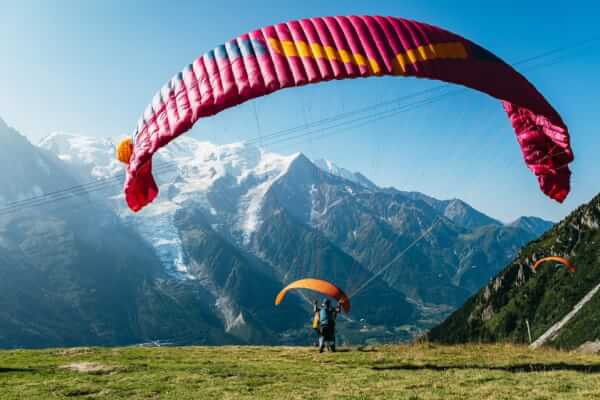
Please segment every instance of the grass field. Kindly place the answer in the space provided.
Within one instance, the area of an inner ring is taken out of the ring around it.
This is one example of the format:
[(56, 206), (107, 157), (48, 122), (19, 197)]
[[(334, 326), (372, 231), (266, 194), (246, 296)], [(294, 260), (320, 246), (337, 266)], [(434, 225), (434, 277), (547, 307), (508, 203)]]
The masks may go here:
[(600, 356), (545, 350), (531, 351), (524, 347), (503, 345), (439, 346), (427, 344), (340, 349), (338, 353), (318, 354), (314, 348), (264, 347), (97, 348), (0, 351), (0, 399), (104, 398), (111, 399), (395, 399), (600, 399)]

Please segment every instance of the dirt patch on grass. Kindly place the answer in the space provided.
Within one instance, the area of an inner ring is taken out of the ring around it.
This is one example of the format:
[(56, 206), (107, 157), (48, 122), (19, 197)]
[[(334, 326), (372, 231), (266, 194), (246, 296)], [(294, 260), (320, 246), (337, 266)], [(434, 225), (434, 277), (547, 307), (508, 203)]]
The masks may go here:
[(80, 355), (90, 353), (94, 350), (88, 347), (78, 347), (76, 348), (69, 348), (61, 349), (55, 352), (56, 355), (65, 356)]
[(119, 368), (115, 366), (106, 365), (94, 362), (77, 362), (61, 366), (60, 368), (70, 370), (75, 372), (93, 374), (108, 374), (116, 371)]
[(580, 346), (577, 350), (578, 352), (586, 354), (600, 354), (600, 341), (596, 341), (592, 342), (587, 342)]

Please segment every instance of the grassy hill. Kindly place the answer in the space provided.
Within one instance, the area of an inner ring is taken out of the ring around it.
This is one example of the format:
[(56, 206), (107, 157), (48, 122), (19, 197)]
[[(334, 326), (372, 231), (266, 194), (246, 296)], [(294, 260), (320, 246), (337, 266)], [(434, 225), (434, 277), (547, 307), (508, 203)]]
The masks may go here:
[[(559, 321), (592, 289), (600, 283), (600, 194), (577, 209), (538, 239), (523, 247), (516, 258), (499, 274), (440, 325), (429, 332), (429, 340), (445, 343), (484, 342), (507, 341), (521, 343), (528, 342), (527, 321), (530, 325), (531, 333), (534, 340)], [(600, 298), (596, 296), (559, 332), (558, 336), (546, 344), (565, 349), (573, 349), (587, 342), (600, 339)], [(563, 267), (556, 267), (553, 263), (543, 264), (535, 274), (530, 267), (534, 261), (549, 255), (567, 256), (577, 268), (577, 273), (570, 273)]]
[(547, 349), (532, 352), (523, 346), (501, 345), (474, 345), (448, 346), (420, 344), (342, 349), (337, 353), (318, 354), (314, 348), (270, 347), (88, 348), (0, 351), (0, 399), (48, 399), (52, 398), (113, 399), (331, 399), (587, 399), (600, 397), (600, 356), (563, 352)]

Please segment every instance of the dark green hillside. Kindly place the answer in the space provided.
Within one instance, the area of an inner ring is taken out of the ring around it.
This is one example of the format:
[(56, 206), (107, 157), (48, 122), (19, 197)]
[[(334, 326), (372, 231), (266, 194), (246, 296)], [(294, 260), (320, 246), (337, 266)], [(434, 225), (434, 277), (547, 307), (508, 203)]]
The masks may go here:
[[(562, 318), (594, 287), (600, 282), (600, 194), (589, 203), (580, 207), (541, 237), (524, 247), (513, 262), (444, 322), (429, 333), (430, 340), (449, 343), (504, 340), (518, 342), (527, 342), (526, 319), (530, 324), (534, 340)], [(573, 320), (568, 323), (551, 343), (558, 347), (572, 348), (600, 337), (600, 298), (596, 297), (583, 307)], [(560, 255), (570, 258), (577, 268), (577, 273), (571, 274), (565, 269), (552, 263), (545, 264), (534, 274), (530, 268), (534, 261), (546, 255)]]

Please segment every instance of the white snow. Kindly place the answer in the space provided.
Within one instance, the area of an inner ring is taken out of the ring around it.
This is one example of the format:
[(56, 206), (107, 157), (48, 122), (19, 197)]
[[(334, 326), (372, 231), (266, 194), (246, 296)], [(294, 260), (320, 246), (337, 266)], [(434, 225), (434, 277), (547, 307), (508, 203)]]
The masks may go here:
[(329, 160), (321, 159), (316, 159), (312, 161), (316, 166), (322, 170), (331, 174), (347, 180), (365, 187), (371, 189), (378, 188), (375, 184), (359, 173), (352, 172), (344, 168), (338, 166)]
[(273, 183), (269, 180), (262, 184), (248, 192), (248, 193), (245, 197), (245, 201), (247, 205), (246, 210), (240, 222), (241, 228), (245, 235), (245, 240), (249, 240), (249, 235), (256, 231), (259, 224), (259, 214), (264, 196)]
[(223, 318), (225, 326), (225, 331), (229, 332), (233, 329), (239, 327), (244, 326), (246, 323), (241, 312), (236, 315), (235, 308), (230, 298), (226, 296), (218, 297), (215, 303), (215, 307), (219, 310)]
[(282, 176), (286, 173), (292, 161), (300, 155), (298, 153), (290, 156), (283, 156), (272, 153), (263, 152), (260, 161), (253, 172), (246, 175), (246, 179), (251, 175), (263, 182), (254, 188), (248, 191), (246, 195), (242, 198), (241, 204), (246, 204), (245, 211), (241, 213), (240, 227), (243, 233), (246, 242), (250, 239), (251, 235), (257, 230), (261, 222), (260, 217), (260, 213), (265, 195), (274, 183)]
[(107, 178), (123, 171), (123, 167), (115, 157), (115, 143), (109, 139), (83, 136), (58, 132), (51, 134), (40, 141), (39, 146), (54, 153), (58, 158), (75, 166), (80, 174), (94, 178)]
[(179, 205), (189, 200), (204, 205), (210, 215), (217, 217), (222, 213), (222, 204), (211, 204), (208, 198), (209, 193), (221, 193), (227, 190), (227, 202), (237, 206), (237, 215), (231, 216), (236, 222), (236, 229), (242, 233), (242, 240), (247, 242), (260, 225), (260, 213), (265, 195), (277, 179), (285, 174), (290, 164), (298, 155), (285, 156), (261, 150), (256, 147), (243, 143), (236, 143), (218, 146), (208, 142), (200, 142), (187, 137), (186, 145), (190, 150), (176, 155), (169, 149), (170, 145), (165, 147), (165, 159), (175, 161), (179, 166), (180, 172), (177, 180), (171, 185), (176, 193), (171, 200)]
[(321, 159), (316, 159), (312, 161), (316, 166), (325, 171), (333, 175), (352, 181), (355, 179), (354, 174), (350, 171), (339, 167), (329, 160)]
[(137, 230), (148, 242), (154, 249), (161, 262), (166, 272), (176, 279), (184, 280), (197, 279), (190, 272), (189, 266), (186, 264), (184, 254), (180, 237), (177, 229), (173, 222), (173, 218), (177, 209), (176, 205), (168, 201), (157, 201), (154, 207), (150, 207), (142, 210), (140, 214), (133, 214), (127, 211), (121, 213), (122, 218), (131, 226)]
[(326, 204), (325, 208), (320, 213), (315, 210), (315, 214), (320, 217), (322, 217), (326, 215), (329, 211), (331, 209), (335, 207), (343, 202), (343, 199), (337, 199), (332, 202), (327, 204)]

